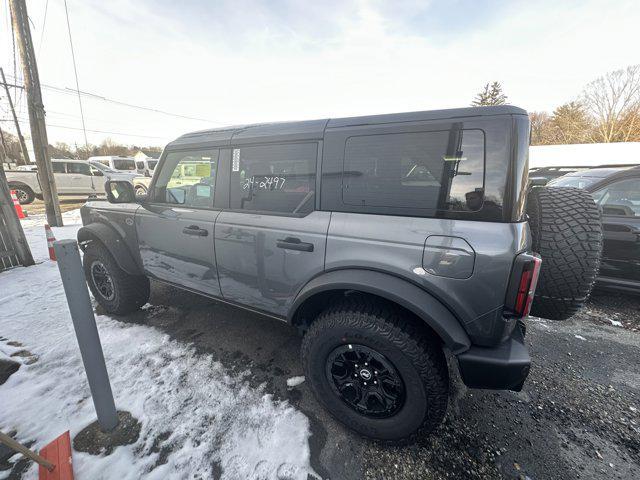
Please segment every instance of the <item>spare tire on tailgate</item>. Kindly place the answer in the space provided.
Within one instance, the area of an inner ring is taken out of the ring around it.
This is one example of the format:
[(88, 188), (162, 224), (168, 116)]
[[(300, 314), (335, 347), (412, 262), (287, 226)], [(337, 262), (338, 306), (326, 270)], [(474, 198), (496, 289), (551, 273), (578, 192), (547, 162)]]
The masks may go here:
[(564, 320), (576, 313), (589, 297), (598, 272), (602, 247), (602, 224), (599, 210), (589, 193), (581, 189), (562, 187), (536, 187), (529, 192), (527, 210), (533, 243), (533, 250), (542, 256), (542, 266), (532, 308), (531, 315), (554, 320)]

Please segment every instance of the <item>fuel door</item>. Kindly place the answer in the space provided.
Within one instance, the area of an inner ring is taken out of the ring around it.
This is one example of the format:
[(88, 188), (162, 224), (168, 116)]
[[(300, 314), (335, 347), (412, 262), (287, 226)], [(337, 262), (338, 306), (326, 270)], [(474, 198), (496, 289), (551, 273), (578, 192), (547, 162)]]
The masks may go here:
[(425, 240), (425, 244), (423, 252), (423, 267), (426, 272), (433, 275), (457, 279), (465, 279), (471, 277), (474, 268), (475, 258), (475, 252), (466, 240), (458, 237), (439, 235), (431, 235)]

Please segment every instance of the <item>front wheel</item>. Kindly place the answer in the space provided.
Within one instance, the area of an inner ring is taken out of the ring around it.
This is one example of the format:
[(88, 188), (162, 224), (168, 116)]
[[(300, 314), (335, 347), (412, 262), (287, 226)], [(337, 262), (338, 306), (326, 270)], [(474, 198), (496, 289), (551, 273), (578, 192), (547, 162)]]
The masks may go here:
[(33, 191), (29, 187), (21, 185), (9, 185), (9, 189), (15, 191), (16, 197), (21, 205), (30, 204), (33, 202), (36, 196)]
[(325, 310), (311, 326), (303, 339), (302, 356), (305, 374), (317, 398), (337, 420), (361, 434), (381, 441), (408, 443), (415, 441), (417, 437), (431, 432), (439, 425), (445, 416), (448, 400), (449, 381), (445, 358), (439, 342), (427, 331), (408, 318), (406, 313), (386, 304), (362, 297), (347, 298), (338, 304)]
[(92, 241), (85, 250), (83, 260), (83, 265), (86, 281), (95, 299), (108, 313), (119, 314), (125, 314), (137, 310), (148, 301), (150, 293), (150, 285), (147, 277), (140, 275), (130, 275), (120, 268), (110, 252), (100, 242)]

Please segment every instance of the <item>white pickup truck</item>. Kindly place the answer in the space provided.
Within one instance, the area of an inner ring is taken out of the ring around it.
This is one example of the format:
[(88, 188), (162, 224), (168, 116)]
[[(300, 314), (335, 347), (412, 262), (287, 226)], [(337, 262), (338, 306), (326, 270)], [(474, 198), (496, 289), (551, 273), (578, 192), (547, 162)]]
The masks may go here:
[[(83, 160), (59, 159), (52, 159), (52, 164), (58, 195), (77, 195), (81, 196), (98, 195), (105, 195), (104, 185), (107, 180), (125, 180), (132, 183), (136, 176), (128, 173), (110, 172), (99, 169)], [(33, 202), (35, 198), (42, 199), (42, 190), (37, 175), (37, 169), (29, 170), (7, 170), (6, 175), (10, 189), (15, 191), (20, 204), (28, 204)]]

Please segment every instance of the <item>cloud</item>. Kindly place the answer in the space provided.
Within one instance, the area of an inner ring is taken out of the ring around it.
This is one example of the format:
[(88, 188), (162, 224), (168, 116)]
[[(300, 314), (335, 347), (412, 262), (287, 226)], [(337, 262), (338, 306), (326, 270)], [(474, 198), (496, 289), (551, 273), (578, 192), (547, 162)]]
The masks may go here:
[[(636, 32), (640, 17), (636, 1), (538, 2), (471, 2), (364, 1), (344, 2), (245, 1), (229, 2), (161, 2), (122, 0), (69, 3), (82, 89), (133, 103), (218, 121), (222, 124), (327, 117), (466, 106), (486, 81), (501, 80), (511, 103), (533, 110), (550, 109), (577, 96), (586, 83), (605, 72), (637, 62)], [(185, 131), (206, 128), (207, 124), (119, 108), (86, 99), (87, 128), (127, 131), (170, 139)], [(42, 81), (70, 87), (74, 85), (63, 13), (56, 2), (49, 5), (45, 45), (39, 58)], [(44, 92), (49, 110), (78, 113), (73, 97)], [(38, 35), (40, 5), (30, 1), (35, 25), (34, 38)], [(49, 137), (78, 138), (77, 132), (51, 130)], [(102, 137), (97, 133), (89, 139), (94, 142)], [(133, 138), (118, 138), (131, 144)], [(79, 119), (68, 117), (69, 121), (79, 123)]]

